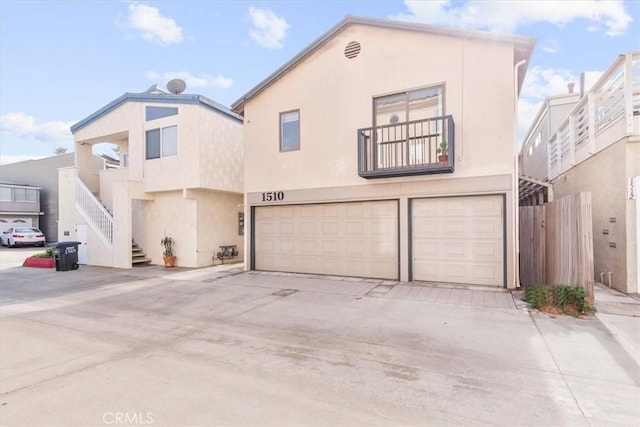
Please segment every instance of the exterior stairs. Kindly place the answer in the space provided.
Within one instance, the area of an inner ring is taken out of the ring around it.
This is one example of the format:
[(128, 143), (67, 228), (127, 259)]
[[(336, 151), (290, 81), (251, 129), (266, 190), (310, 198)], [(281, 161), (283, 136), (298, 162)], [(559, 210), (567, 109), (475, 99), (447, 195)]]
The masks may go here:
[(134, 241), (132, 241), (132, 266), (144, 266), (148, 265), (151, 261), (147, 256), (143, 249)]

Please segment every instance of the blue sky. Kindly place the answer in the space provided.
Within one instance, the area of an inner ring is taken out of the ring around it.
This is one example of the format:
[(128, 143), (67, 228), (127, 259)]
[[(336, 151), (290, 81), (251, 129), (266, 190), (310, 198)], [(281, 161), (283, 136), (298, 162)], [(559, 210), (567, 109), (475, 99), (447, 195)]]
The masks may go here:
[(538, 39), (521, 96), (519, 127), (521, 135), (526, 131), (543, 97), (565, 93), (567, 82), (577, 81), (581, 72), (586, 72), (587, 84), (592, 84), (619, 54), (640, 49), (640, 1), (296, 1), (145, 1), (0, 1), (0, 163), (51, 156), (58, 146), (73, 151), (73, 138), (68, 127), (126, 92), (142, 92), (154, 84), (164, 85), (169, 79), (179, 77), (187, 82), (187, 92), (205, 95), (225, 105), (229, 105), (348, 14), (379, 18), (387, 18), (524, 35)]

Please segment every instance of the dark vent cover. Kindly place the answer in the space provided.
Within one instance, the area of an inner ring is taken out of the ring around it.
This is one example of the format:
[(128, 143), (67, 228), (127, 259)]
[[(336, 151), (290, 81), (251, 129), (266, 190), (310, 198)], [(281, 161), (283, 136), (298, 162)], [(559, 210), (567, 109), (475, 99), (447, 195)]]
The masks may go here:
[(345, 48), (344, 54), (348, 59), (352, 59), (358, 56), (361, 50), (361, 46), (359, 42), (355, 41), (351, 41), (353, 42), (349, 42)]

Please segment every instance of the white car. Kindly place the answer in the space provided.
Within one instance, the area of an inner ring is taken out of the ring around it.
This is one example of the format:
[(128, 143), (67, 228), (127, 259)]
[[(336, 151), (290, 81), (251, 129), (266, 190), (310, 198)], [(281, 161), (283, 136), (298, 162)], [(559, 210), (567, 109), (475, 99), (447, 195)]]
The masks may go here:
[(19, 227), (15, 228), (11, 228), (3, 232), (0, 236), (1, 244), (10, 247), (15, 247), (19, 245), (28, 245), (45, 246), (46, 241), (45, 236), (38, 228), (26, 227)]

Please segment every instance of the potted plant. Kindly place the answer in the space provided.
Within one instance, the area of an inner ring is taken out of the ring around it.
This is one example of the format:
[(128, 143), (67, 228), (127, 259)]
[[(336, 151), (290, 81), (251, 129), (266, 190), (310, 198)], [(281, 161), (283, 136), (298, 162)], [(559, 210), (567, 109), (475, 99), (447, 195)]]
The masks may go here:
[(448, 144), (446, 140), (442, 140), (444, 141), (441, 141), (438, 148), (437, 147), (438, 160), (439, 164), (443, 164), (444, 165), (448, 164)]
[(165, 235), (165, 237), (161, 240), (161, 244), (164, 248), (163, 255), (164, 264), (166, 268), (174, 267), (176, 258), (173, 251), (174, 241), (171, 237)]

